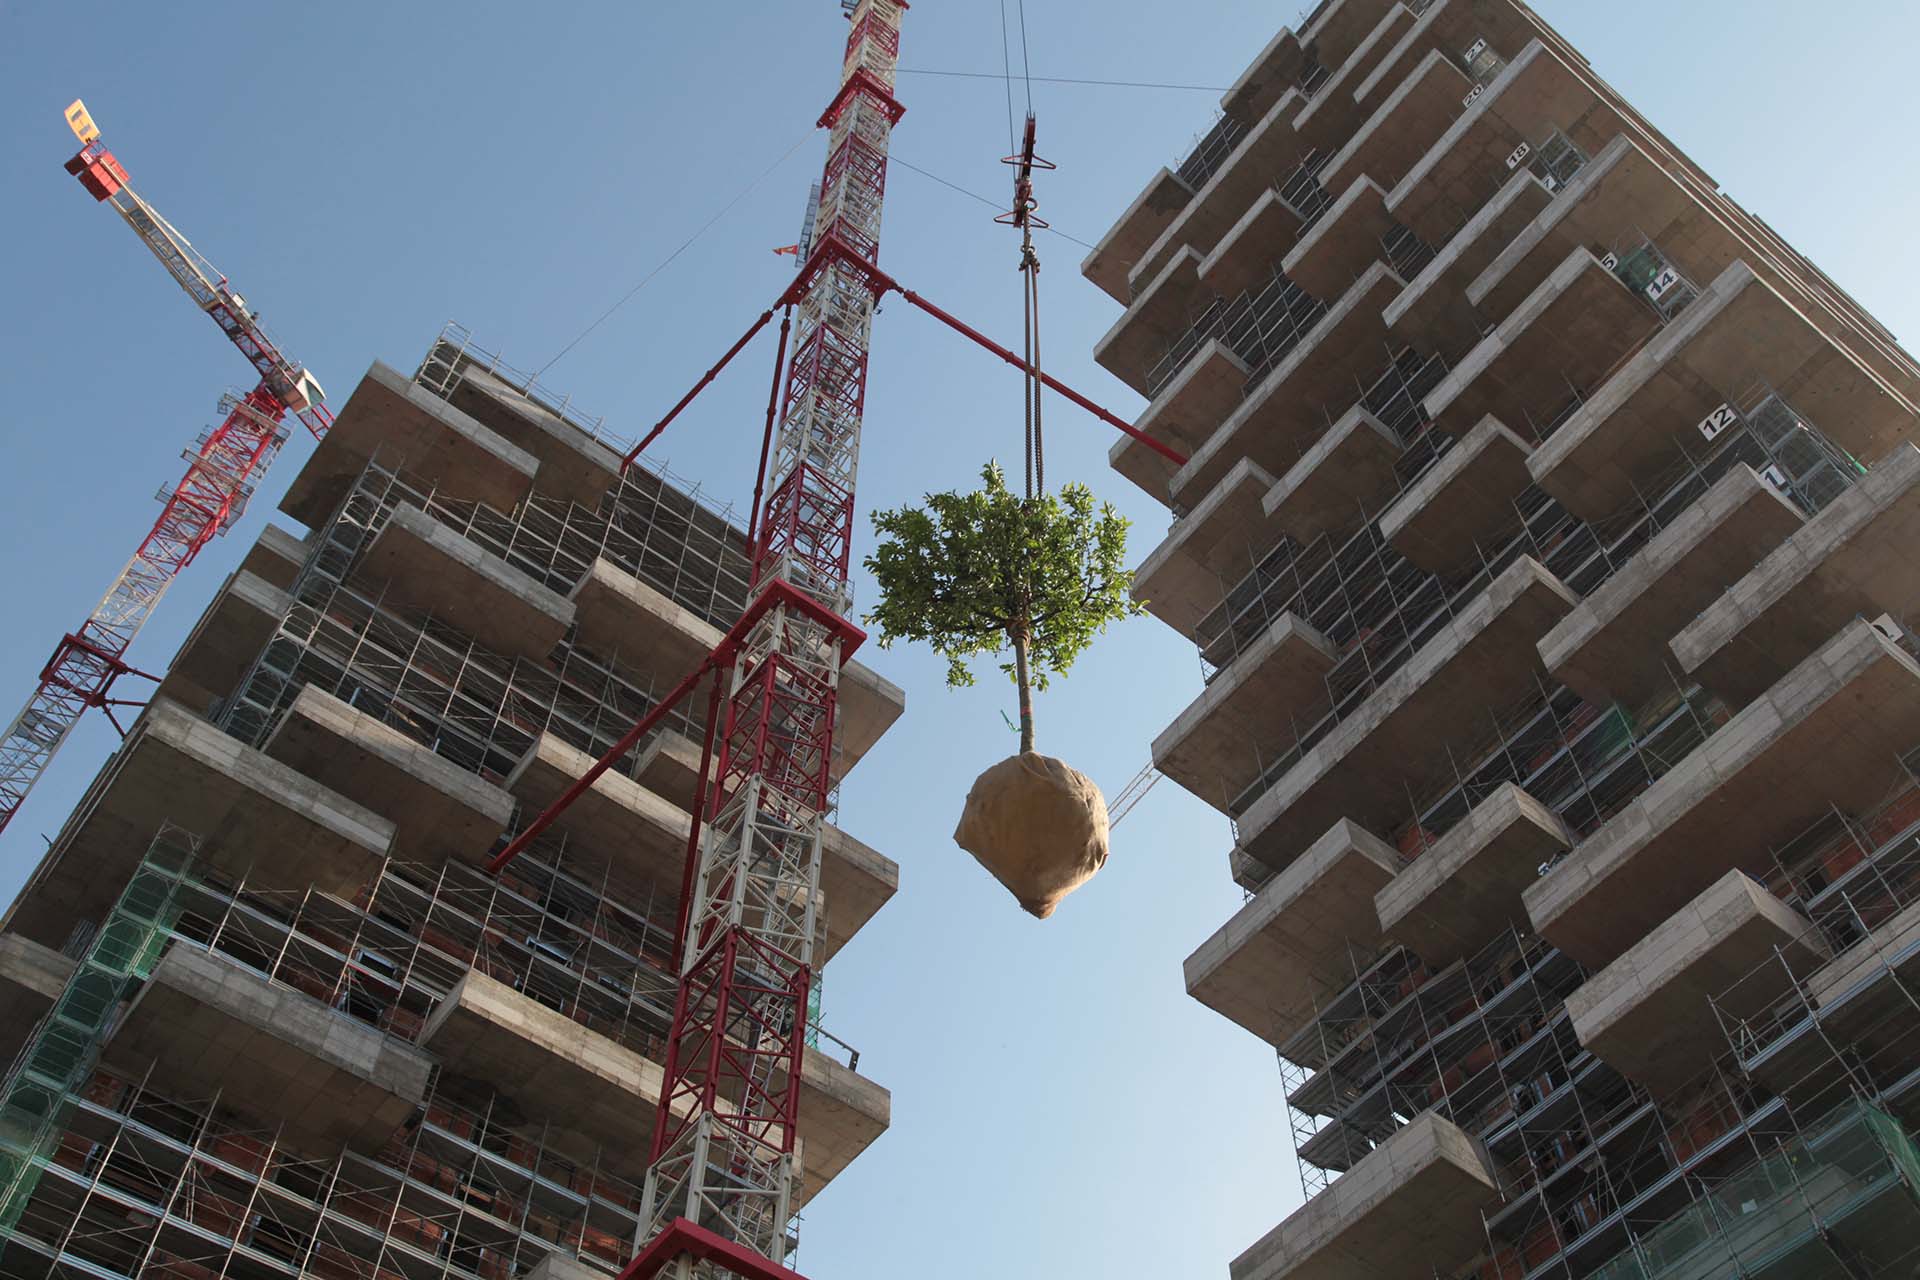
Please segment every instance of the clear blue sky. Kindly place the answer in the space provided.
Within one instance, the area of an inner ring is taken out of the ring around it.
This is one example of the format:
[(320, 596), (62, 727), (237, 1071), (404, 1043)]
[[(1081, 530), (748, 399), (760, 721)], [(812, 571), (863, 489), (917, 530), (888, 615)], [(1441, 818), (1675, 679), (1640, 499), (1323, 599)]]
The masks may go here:
[[(59, 169), (73, 147), (59, 113), (83, 95), (141, 191), (225, 271), (341, 402), (374, 357), (409, 369), (450, 316), (519, 365), (538, 366), (804, 134), (832, 91), (844, 29), (832, 0), (694, 4), (73, 5), (16, 0), (0, 6), (0, 433), (0, 522), (10, 625), (0, 635), (0, 716), (25, 696), (57, 636), (80, 621), (156, 513), (153, 496), (243, 364), (119, 223)], [(894, 1090), (893, 1128), (808, 1211), (800, 1265), (817, 1278), (1211, 1276), (1295, 1205), (1298, 1187), (1271, 1051), (1183, 995), (1180, 961), (1236, 908), (1225, 820), (1165, 783), (1118, 830), (1109, 867), (1045, 924), (1029, 919), (948, 838), (972, 774), (1013, 749), (998, 681), (955, 695), (924, 652), (867, 655), (910, 693), (908, 715), (845, 789), (842, 822), (902, 864), (902, 892), (828, 975), (827, 1025), (862, 1049), (862, 1070)], [(1600, 70), (1723, 183), (1907, 337), (1920, 327), (1908, 137), (1920, 8), (1887, 0), (1835, 0), (1817, 8), (1771, 0), (1535, 0)], [(789, 277), (769, 248), (791, 242), (822, 145), (815, 138), (547, 377), (634, 434), (659, 415)], [(861, 497), (866, 508), (969, 482), (986, 456), (1018, 454), (1018, 387), (1006, 371), (896, 301), (878, 320)], [(1042, 75), (1227, 85), (1294, 9), (1242, 0), (1027, 0), (1033, 67)], [(1039, 186), (1044, 217), (1090, 242), (1208, 120), (1210, 94), (1035, 85), (1043, 154), (1062, 165)], [(1116, 631), (1038, 705), (1039, 741), (1115, 790), (1145, 761), (1148, 743), (1201, 687), (1193, 648), (1150, 618)], [(986, 209), (897, 167), (890, 182), (883, 263), (906, 282), (1010, 341), (1018, 326), (1014, 241)], [(999, 198), (1007, 114), (998, 83), (905, 75), (895, 155)], [(674, 467), (744, 502), (770, 356), (759, 350), (665, 440)], [(1042, 244), (1049, 365), (1126, 416), (1140, 404), (1088, 356), (1118, 308), (1077, 276), (1080, 247), (1049, 236)], [(79, 732), (0, 845), (0, 895), (13, 892), (112, 745), (103, 720)], [(195, 564), (134, 651), (138, 664), (163, 666), (311, 447), (296, 437), (242, 528)], [(992, 72), (1001, 62), (995, 4), (922, 1), (906, 21), (903, 66)], [(1165, 515), (1104, 468), (1110, 431), (1060, 405), (1050, 420), (1050, 478), (1088, 480), (1136, 519), (1136, 562), (1165, 531)]]

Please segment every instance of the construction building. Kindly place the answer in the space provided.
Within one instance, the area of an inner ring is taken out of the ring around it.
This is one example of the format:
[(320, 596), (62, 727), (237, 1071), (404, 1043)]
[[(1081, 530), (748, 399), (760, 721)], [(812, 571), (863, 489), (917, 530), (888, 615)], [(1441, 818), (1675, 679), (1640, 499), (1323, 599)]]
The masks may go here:
[[(487, 860), (608, 750), (742, 615), (751, 574), (745, 533), (665, 470), (622, 464), (601, 425), (448, 328), (412, 375), (374, 363), (279, 504), (306, 535), (268, 526), (206, 610), (150, 702), (53, 843), (0, 929), (0, 1040), (13, 1067), (0, 1088), (0, 1276), (324, 1277), (328, 1280), (558, 1279), (617, 1273), (647, 1238), (640, 1210), (678, 977), (673, 963), (700, 752), (698, 709), (679, 712), (622, 758), (500, 875), (486, 874)], [(803, 1052), (796, 1208), (823, 1188), (888, 1127), (889, 1093), (862, 1074), (858, 1054), (823, 1030), (815, 1003)], [(814, 955), (833, 957), (897, 890), (896, 863), (833, 825), (824, 834)], [(833, 779), (855, 766), (903, 710), (902, 692), (855, 661), (841, 674)]]
[(1135, 425), (1189, 457), (1177, 467), (1131, 439), (1112, 450), (1113, 467), (1170, 509), (1172, 527), (1139, 568), (1138, 596), (1201, 651), (1205, 688), (1152, 745), (1157, 769), (1227, 816), (1243, 907), (1186, 960), (1188, 991), (1274, 1048), (1285, 1087), (1305, 1202), (1230, 1262), (1233, 1280), (1911, 1277), (1920, 1253), (1920, 649), (1907, 623), (1920, 614), (1920, 366), (1874, 318), (1675, 147), (1525, 5), (1509, 0), (1326, 0), (1258, 52), (1188, 156), (1155, 174), (1082, 266), (1122, 309), (1095, 358), (1149, 401)]

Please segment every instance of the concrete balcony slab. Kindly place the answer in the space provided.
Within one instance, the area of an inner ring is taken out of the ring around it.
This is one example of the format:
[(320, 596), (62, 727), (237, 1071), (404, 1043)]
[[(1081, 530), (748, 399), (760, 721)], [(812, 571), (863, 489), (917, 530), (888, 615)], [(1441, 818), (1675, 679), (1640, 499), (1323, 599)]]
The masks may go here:
[(1536, 561), (1526, 557), (1513, 563), (1467, 604), (1342, 722), (1283, 774), (1240, 818), (1240, 847), (1270, 866), (1284, 869), (1316, 834), (1345, 817), (1378, 834), (1406, 815), (1408, 790), (1423, 792), (1451, 767), (1444, 746), (1485, 713), (1487, 689), (1504, 687), (1521, 673), (1538, 670), (1537, 640), (1577, 603), (1571, 592)]
[(1586, 249), (1576, 249), (1517, 307), (1486, 335), (1427, 397), (1425, 406), (1439, 428), (1457, 437), (1491, 413), (1532, 439), (1541, 435), (1576, 392), (1586, 394), (1599, 385), (1613, 368), (1658, 329), (1658, 315)]
[[(705, 658), (724, 637), (723, 632), (608, 560), (599, 559), (576, 585), (567, 602), (578, 622), (580, 638), (589, 649), (618, 657), (622, 664), (655, 674), (669, 689)], [(841, 777), (856, 765), (904, 711), (905, 692), (861, 662), (849, 660), (842, 668), (836, 718), (834, 776)]]
[(1855, 616), (1889, 613), (1897, 620), (1920, 618), (1920, 565), (1912, 550), (1920, 544), (1920, 449), (1904, 443), (1857, 483), (1794, 531), (1672, 637), (1671, 650), (1680, 668), (1737, 705), (1757, 696)]
[(574, 620), (574, 606), (564, 597), (417, 507), (404, 504), (393, 511), (353, 570), (355, 579), (379, 586), (384, 605), (431, 613), (497, 654), (545, 659), (561, 641)]
[(251, 573), (280, 590), (289, 590), (305, 560), (308, 548), (298, 536), (270, 522), (263, 529), (242, 560), (237, 570)]
[(619, 660), (622, 665), (653, 675), (660, 688), (670, 688), (701, 663), (723, 636), (719, 629), (608, 559), (597, 558), (566, 597), (574, 609), (577, 641), (589, 650)]
[(1186, 959), (1184, 969), (1188, 995), (1278, 1048), (1311, 1022), (1319, 1005), (1352, 984), (1357, 955), (1361, 964), (1379, 948), (1380, 932), (1373, 897), (1399, 871), (1400, 859), (1390, 846), (1354, 824), (1342, 821), (1314, 843), (1298, 862), (1269, 880), (1227, 923)]
[[(0, 933), (0, 976), (10, 987), (37, 997), (36, 1004), (41, 1012), (62, 994), (78, 963), (61, 952), (16, 933)], [(16, 992), (9, 990), (8, 996), (10, 1003)]]
[(264, 889), (306, 888), (349, 893), (360, 886), (390, 851), (395, 828), (390, 821), (222, 732), (176, 703), (156, 697), (147, 707), (0, 924), (47, 946), (61, 947), (77, 920), (102, 918), (163, 825), (170, 822), (201, 839), (200, 856), (210, 867)]
[(1271, 474), (1283, 474), (1302, 456), (1313, 441), (1357, 400), (1357, 387), (1379, 368), (1387, 352), (1382, 310), (1404, 285), (1385, 264), (1376, 263), (1258, 384), (1239, 407), (1175, 475), (1172, 486), (1175, 501), (1190, 505), (1212, 489), (1241, 457), (1251, 458)]
[(1475, 564), (1480, 554), (1520, 523), (1515, 501), (1531, 483), (1525, 461), (1532, 448), (1492, 415), (1483, 418), (1388, 509), (1381, 519), (1381, 532), (1391, 546), (1411, 563), (1439, 575), (1455, 575)]
[(1480, 1213), (1500, 1200), (1499, 1177), (1481, 1145), (1439, 1114), (1429, 1111), (1395, 1133), (1320, 1194), (1311, 1199), (1230, 1264), (1230, 1280), (1415, 1280), (1452, 1269), (1486, 1247)]
[(1540, 642), (1541, 657), (1552, 677), (1590, 701), (1637, 707), (1675, 688), (1667, 640), (1803, 524), (1804, 515), (1749, 466), (1736, 465), (1587, 598)]
[(1153, 394), (1149, 373), (1179, 338), (1187, 333), (1210, 298), (1197, 277), (1201, 254), (1185, 247), (1145, 284), (1129, 307), (1094, 346), (1095, 362), (1145, 397)]
[(1762, 381), (1855, 457), (1878, 457), (1914, 431), (1914, 414), (1883, 383), (1742, 262), (1723, 271), (1686, 309), (1625, 363), (1535, 454), (1529, 463), (1536, 482), (1579, 518), (1599, 522), (1633, 500), (1636, 485), (1650, 482), (1672, 463), (1675, 439), (1722, 404)]
[(1222, 602), (1227, 586), (1238, 581), (1273, 543), (1261, 505), (1273, 483), (1271, 475), (1250, 460), (1242, 459), (1198, 505), (1177, 523), (1135, 572), (1133, 594), (1155, 616), (1189, 639), (1196, 639), (1200, 623)]
[(700, 745), (671, 730), (656, 731), (651, 741), (640, 749), (635, 766), (636, 779), (647, 789), (690, 812), (692, 808), (691, 801), (697, 786), (701, 751)]
[(1287, 90), (1297, 85), (1308, 58), (1301, 36), (1289, 28), (1281, 28), (1221, 97), (1220, 105), (1223, 112), (1238, 119), (1252, 120), (1261, 118)]
[(1300, 33), (1299, 42), (1313, 53), (1322, 65), (1331, 68), (1342, 68), (1386, 18), (1382, 16), (1402, 7), (1394, 0), (1331, 0), (1328, 4), (1316, 8), (1313, 19)]
[(1579, 1041), (1597, 1056), (1659, 1097), (1669, 1096), (1697, 1077), (1700, 1065), (1725, 1053), (1726, 1032), (1714, 1008), (1733, 1018), (1758, 1017), (1792, 989), (1792, 974), (1808, 971), (1829, 955), (1827, 944), (1810, 922), (1742, 871), (1732, 870), (1566, 998), (1567, 1010)]
[[(1134, 425), (1144, 434), (1187, 455), (1201, 445), (1243, 400), (1249, 369), (1223, 342), (1210, 339), (1161, 390)], [(1121, 434), (1108, 451), (1110, 466), (1162, 505), (1170, 502), (1170, 482), (1177, 469), (1171, 461), (1131, 436)]]
[(1281, 264), (1281, 272), (1310, 295), (1330, 303), (1338, 299), (1376, 261), (1384, 258), (1383, 237), (1394, 227), (1394, 220), (1385, 208), (1386, 193), (1365, 175), (1355, 179), (1286, 255)]
[[(1398, 49), (1419, 21), (1405, 4), (1392, 3), (1344, 59), (1337, 64), (1327, 64), (1332, 72), (1296, 117), (1295, 128), (1320, 148), (1332, 149), (1341, 146), (1376, 105), (1364, 102), (1357, 92)], [(1327, 50), (1315, 50), (1323, 56)]]
[(1131, 269), (1129, 283), (1136, 296), (1174, 260), (1190, 248), (1203, 257), (1213, 249), (1273, 180), (1291, 171), (1307, 147), (1293, 128), (1293, 118), (1305, 101), (1297, 87), (1288, 89), (1247, 131), (1239, 143)]
[(1201, 283), (1220, 296), (1231, 298), (1265, 283), (1298, 237), (1301, 217), (1271, 188), (1261, 192), (1204, 257), (1198, 269)]
[(1899, 757), (1920, 741), (1920, 665), (1864, 622), (1854, 622), (1738, 714), (1587, 839), (1524, 895), (1535, 931), (1592, 970), (1611, 962), (1731, 868), (1768, 868), (1770, 848), (1830, 810), (1861, 811), (1877, 803), (1902, 773)]
[(1405, 448), (1396, 435), (1363, 407), (1356, 405), (1340, 418), (1264, 495), (1263, 506), (1269, 527), (1305, 544), (1325, 534), (1358, 526), (1392, 498), (1399, 482), (1395, 467)]
[(1556, 129), (1589, 156), (1598, 150), (1621, 129), (1618, 113), (1597, 94), (1586, 78), (1536, 38), (1528, 43), (1470, 104), (1466, 104), (1443, 134), (1394, 187), (1386, 205), (1398, 221), (1432, 244), (1446, 238), (1526, 161), (1520, 147), (1536, 148)]
[(373, 454), (425, 481), (500, 510), (509, 510), (531, 490), (538, 460), (386, 364), (375, 361), (282, 497), (278, 509), (311, 528), (327, 521)]
[[(1698, 239), (1690, 222), (1708, 217), (1706, 210), (1626, 133), (1620, 133), (1607, 142), (1529, 223), (1516, 230), (1466, 286), (1467, 301), (1489, 315), (1504, 315), (1523, 300), (1576, 248), (1602, 252), (1637, 231), (1669, 253), (1686, 255), (1679, 268), (1692, 279), (1712, 279), (1731, 262), (1689, 252)], [(1723, 242), (1731, 250), (1731, 237)]]
[[(1478, 309), (1467, 300), (1464, 289), (1510, 241), (1551, 203), (1554, 197), (1536, 175), (1522, 167), (1438, 251), (1433, 259), (1387, 308), (1385, 318), (1391, 332), (1403, 340), (1426, 344), (1452, 362), (1462, 359), (1509, 310)], [(1539, 274), (1542, 281), (1551, 268)]]
[(392, 849), (403, 860), (438, 863), (452, 859), (474, 864), (483, 862), (513, 817), (513, 796), (318, 687), (303, 686), (264, 746), (266, 754), (375, 812), (394, 815), (397, 826)]
[(1123, 306), (1132, 301), (1128, 280), (1130, 269), (1192, 198), (1192, 190), (1174, 174), (1163, 166), (1081, 263), (1081, 275)]
[(595, 508), (619, 479), (621, 455), (609, 446), (485, 370), (468, 365), (449, 397), (451, 404), (538, 460), (534, 489), (543, 495)]
[(1324, 713), (1329, 701), (1324, 678), (1339, 658), (1338, 647), (1303, 620), (1290, 613), (1281, 616), (1235, 658), (1151, 745), (1152, 760), (1160, 772), (1193, 794), (1225, 812), (1230, 802), (1259, 776), (1262, 758), (1272, 756), (1274, 743), (1293, 740), (1289, 726), (1312, 724)]
[(1419, 61), (1328, 163), (1321, 175), (1321, 183), (1328, 191), (1344, 191), (1363, 174), (1389, 190), (1410, 172), (1462, 110), (1462, 100), (1473, 84), (1450, 58), (1436, 48)]
[[(656, 1060), (595, 1031), (477, 971), (469, 971), (429, 1019), (421, 1042), (441, 1058), (444, 1070), (481, 1082), (514, 1100), (531, 1121), (548, 1125), (549, 1141), (576, 1159), (594, 1159), (622, 1174), (644, 1169), (665, 1076)], [(799, 1133), (805, 1145), (805, 1195), (816, 1194), (888, 1126), (891, 1102), (887, 1091), (808, 1048), (803, 1066)], [(662, 1009), (661, 1040), (671, 1011)]]
[(230, 575), (181, 646), (159, 684), (157, 693), (203, 715), (214, 700), (232, 693), (293, 606), (291, 595), (243, 568)]
[(428, 1054), (289, 986), (278, 983), (228, 957), (175, 940), (112, 1030), (102, 1053), (107, 1062), (126, 1071), (147, 1072), (146, 1085), (160, 1091), (202, 1097), (217, 1093), (223, 1107), (271, 1119), (282, 1127), (282, 1140), (305, 1154), (330, 1155), (344, 1145), (363, 1151), (377, 1150), (402, 1128), (425, 1098), (434, 1063)]
[[(689, 812), (622, 774), (609, 770), (555, 818), (554, 828), (566, 836), (569, 857), (581, 873), (609, 875), (615, 883), (638, 886), (652, 885), (676, 895), (682, 879), (691, 821)], [(898, 891), (898, 865), (830, 823), (824, 831), (820, 888), (825, 899), (826, 938), (823, 965)], [(516, 767), (506, 784), (528, 815), (540, 813), (592, 767), (594, 757), (544, 732)]]
[(1515, 925), (1526, 926), (1523, 892), (1539, 879), (1539, 865), (1573, 847), (1574, 838), (1559, 817), (1516, 784), (1505, 782), (1379, 892), (1375, 902), (1384, 936), (1411, 949), (1434, 970), (1476, 954), (1503, 931)]

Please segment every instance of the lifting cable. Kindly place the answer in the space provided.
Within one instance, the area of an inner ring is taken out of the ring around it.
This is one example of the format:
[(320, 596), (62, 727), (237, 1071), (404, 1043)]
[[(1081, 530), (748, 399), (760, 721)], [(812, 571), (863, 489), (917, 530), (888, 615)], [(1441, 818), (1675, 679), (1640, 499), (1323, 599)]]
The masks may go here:
[(1035, 170), (1057, 167), (1035, 156), (1036, 119), (1032, 104), (1029, 48), (1023, 0), (1017, 0), (1026, 108), (1024, 132), (1018, 144), (1013, 139), (1012, 78), (1006, 0), (1000, 0), (1003, 52), (1011, 153), (1001, 161), (1015, 169), (1012, 208), (995, 221), (1021, 230), (1020, 273), (1022, 277), (1024, 362), (1023, 399), (1025, 474), (1025, 499), (1030, 502), (1045, 493), (1042, 399), (1044, 386), (1040, 350), (1038, 277), (1041, 265), (1033, 243), (1033, 229), (1048, 227), (1035, 213), (1032, 179)]

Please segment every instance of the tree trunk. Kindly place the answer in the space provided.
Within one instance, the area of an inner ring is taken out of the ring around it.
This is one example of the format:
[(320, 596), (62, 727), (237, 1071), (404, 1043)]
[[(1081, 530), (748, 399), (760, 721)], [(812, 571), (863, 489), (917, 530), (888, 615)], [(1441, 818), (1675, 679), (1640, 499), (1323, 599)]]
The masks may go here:
[(1028, 661), (1029, 638), (1025, 629), (1015, 629), (1011, 633), (1015, 659), (1015, 669), (1018, 695), (1020, 744), (1021, 753), (1031, 753), (1034, 749), (1034, 727)]

